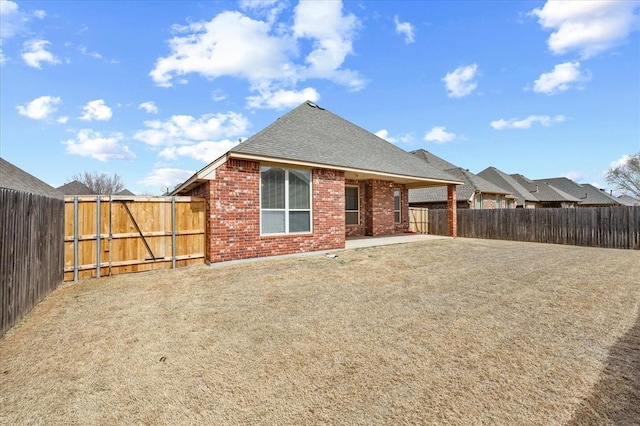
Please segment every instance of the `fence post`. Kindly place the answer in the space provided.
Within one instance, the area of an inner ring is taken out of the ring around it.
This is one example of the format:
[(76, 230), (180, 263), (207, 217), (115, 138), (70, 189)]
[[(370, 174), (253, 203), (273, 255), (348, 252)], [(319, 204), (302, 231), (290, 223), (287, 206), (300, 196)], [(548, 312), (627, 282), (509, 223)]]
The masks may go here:
[(172, 196), (172, 232), (172, 268), (175, 269), (176, 267), (176, 211), (175, 196)]
[(97, 196), (96, 211), (96, 262), (97, 262), (96, 269), (96, 278), (101, 278), (101, 267), (100, 269), (101, 263), (101, 199), (100, 195)]
[(74, 236), (74, 241), (73, 245), (74, 249), (74, 282), (78, 282), (78, 250), (79, 250), (78, 246), (79, 242), (78, 235), (78, 197), (74, 195), (73, 199), (74, 205), (74, 230), (73, 228)]

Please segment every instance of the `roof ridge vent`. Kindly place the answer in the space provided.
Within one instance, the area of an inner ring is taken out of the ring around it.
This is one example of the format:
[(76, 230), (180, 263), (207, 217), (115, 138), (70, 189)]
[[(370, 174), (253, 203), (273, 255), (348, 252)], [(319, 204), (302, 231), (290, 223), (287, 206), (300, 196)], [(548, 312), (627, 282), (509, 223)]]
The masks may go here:
[(313, 108), (316, 108), (320, 110), (324, 110), (325, 109), (321, 107), (315, 103), (311, 101), (306, 101), (307, 105)]

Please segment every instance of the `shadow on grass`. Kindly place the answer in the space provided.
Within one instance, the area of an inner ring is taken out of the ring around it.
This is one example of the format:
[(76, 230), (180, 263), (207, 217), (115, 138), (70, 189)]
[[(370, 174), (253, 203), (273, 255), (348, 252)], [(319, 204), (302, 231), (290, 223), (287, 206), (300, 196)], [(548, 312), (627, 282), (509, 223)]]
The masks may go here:
[(612, 424), (617, 425), (640, 425), (640, 314), (634, 325), (611, 349), (600, 380), (595, 386), (589, 398), (584, 401), (574, 415), (568, 425), (572, 426)]

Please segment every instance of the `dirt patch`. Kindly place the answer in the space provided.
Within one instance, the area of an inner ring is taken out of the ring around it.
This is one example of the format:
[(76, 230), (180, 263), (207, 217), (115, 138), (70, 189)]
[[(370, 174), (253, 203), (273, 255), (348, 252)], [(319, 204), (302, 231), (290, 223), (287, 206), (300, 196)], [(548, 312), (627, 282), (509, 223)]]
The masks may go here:
[[(417, 424), (565, 424), (570, 421), (623, 422), (637, 419), (638, 393), (637, 356), (640, 297), (638, 252), (459, 238), (338, 252), (338, 257), (313, 256), (213, 268), (199, 267), (127, 275), (64, 285), (34, 309), (25, 322), (0, 339), (0, 424), (132, 424)], [(618, 406), (616, 417), (608, 410), (613, 400)]]

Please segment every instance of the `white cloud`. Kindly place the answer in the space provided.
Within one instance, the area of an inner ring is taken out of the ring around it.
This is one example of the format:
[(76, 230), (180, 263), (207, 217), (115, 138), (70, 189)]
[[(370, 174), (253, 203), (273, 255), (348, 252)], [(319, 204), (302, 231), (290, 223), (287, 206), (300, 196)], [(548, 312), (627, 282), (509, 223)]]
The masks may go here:
[[(358, 21), (353, 14), (343, 15), (342, 2), (301, 2), (295, 8), (292, 22), (276, 22), (273, 16), (266, 20), (255, 19), (236, 11), (224, 11), (209, 21), (195, 22), (185, 26), (174, 26), (175, 36), (168, 42), (170, 55), (158, 58), (149, 75), (158, 86), (169, 87), (190, 74), (197, 74), (209, 79), (228, 76), (244, 79), (250, 83), (251, 90), (258, 93), (247, 99), (258, 105), (267, 106), (268, 102), (260, 101), (263, 93), (298, 92), (296, 86), (298, 82), (313, 78), (326, 79), (346, 86), (356, 91), (364, 87), (364, 80), (354, 71), (342, 68), (345, 58), (353, 53), (352, 42)], [(253, 11), (268, 6), (279, 8), (283, 4), (243, 2), (242, 6)]]
[(390, 135), (386, 129), (382, 129), (375, 133), (375, 135), (389, 142), (394, 144), (401, 143), (409, 143), (413, 141), (413, 136), (409, 133), (402, 135), (394, 137)]
[(543, 126), (549, 126), (554, 123), (564, 122), (567, 119), (562, 115), (557, 115), (553, 117), (546, 115), (531, 115), (524, 119), (508, 119), (510, 120), (500, 119), (490, 123), (491, 127), (498, 130), (509, 129), (529, 129), (533, 124), (538, 123)]
[(631, 159), (631, 155), (624, 155), (618, 159), (614, 161), (610, 164), (610, 168), (612, 169), (625, 166)]
[(159, 111), (158, 108), (153, 101), (142, 102), (138, 107), (138, 109), (142, 109), (146, 111), (147, 113), (152, 114), (158, 114)]
[(195, 173), (194, 171), (174, 168), (160, 168), (152, 170), (154, 171), (137, 183), (150, 187), (166, 189), (172, 189), (177, 185), (183, 182)]
[(472, 93), (476, 88), (478, 84), (474, 80), (476, 76), (478, 68), (477, 64), (474, 64), (466, 66), (460, 66), (453, 71), (445, 75), (442, 80), (445, 84), (449, 97), (457, 98), (466, 96)]
[(534, 82), (533, 91), (540, 93), (544, 93), (549, 95), (568, 90), (573, 83), (588, 81), (590, 78), (590, 74), (581, 72), (579, 62), (567, 62), (561, 64), (555, 65), (553, 71), (541, 74), (540, 78)]
[(297, 40), (306, 38), (312, 41), (314, 49), (306, 56), (305, 63), (309, 65), (300, 70), (300, 78), (322, 78), (334, 81), (347, 86), (354, 90), (361, 90), (364, 86), (364, 82), (355, 71), (340, 69), (347, 55), (353, 53), (352, 46), (352, 41), (359, 22), (353, 14), (342, 15), (342, 1), (300, 1), (296, 7), (294, 13), (293, 33)]
[(23, 31), (25, 25), (28, 20), (27, 16), (19, 10), (18, 4), (9, 0), (6, 1), (2, 0), (0, 3), (0, 40), (8, 39)]
[(248, 119), (241, 114), (229, 112), (225, 113), (204, 115), (198, 118), (187, 115), (176, 115), (165, 121), (155, 120), (145, 122), (146, 129), (136, 132), (133, 138), (152, 146), (163, 146), (167, 147), (179, 145), (188, 145), (198, 142), (217, 140), (235, 137), (246, 133), (249, 125)]
[(34, 16), (39, 19), (43, 19), (47, 16), (46, 11), (39, 9), (40, 10), (35, 10), (33, 13)]
[(83, 108), (83, 113), (80, 119), (86, 121), (98, 120), (99, 121), (108, 121), (112, 116), (112, 111), (110, 107), (106, 105), (104, 100), (100, 99), (88, 102)]
[(558, 55), (573, 51), (577, 51), (584, 58), (588, 58), (610, 49), (625, 41), (631, 32), (638, 29), (638, 16), (633, 13), (640, 3), (636, 1), (589, 0), (583, 1), (574, 0), (572, 1), (547, 1), (543, 7), (532, 10), (529, 14), (537, 17), (540, 25), (544, 28), (553, 31), (547, 41), (548, 46), (551, 52)]
[(20, 105), (16, 107), (19, 113), (19, 114), (35, 120), (42, 120), (47, 119), (56, 111), (58, 106), (61, 102), (61, 97), (41, 96), (24, 105)]
[(430, 131), (425, 134), (424, 140), (430, 142), (445, 143), (450, 142), (456, 139), (456, 134), (446, 131), (446, 127), (442, 126), (434, 126)]
[(46, 50), (47, 46), (51, 44), (48, 40), (31, 40), (23, 43), (23, 47), (22, 58), (27, 65), (36, 68), (41, 69), (42, 63), (56, 64), (61, 63), (59, 59), (55, 57), (52, 53)]
[(257, 95), (247, 97), (247, 106), (250, 108), (258, 108), (281, 109), (291, 108), (300, 104), (307, 100), (314, 102), (317, 102), (320, 98), (320, 96), (314, 88), (308, 87), (300, 91), (288, 90), (279, 89), (273, 94), (269, 89), (262, 91)]
[(69, 118), (68, 116), (60, 116), (60, 117), (56, 119), (56, 123), (57, 122), (61, 124), (66, 124), (68, 122)]
[(113, 159), (133, 159), (136, 157), (134, 153), (130, 151), (129, 147), (121, 143), (124, 138), (122, 134), (117, 132), (104, 136), (99, 132), (94, 131), (90, 129), (83, 129), (78, 131), (74, 139), (70, 139), (62, 143), (66, 146), (66, 151), (71, 154), (90, 157), (103, 162)]
[(404, 35), (405, 39), (405, 43), (408, 44), (415, 42), (414, 33), (414, 27), (411, 23), (407, 22), (400, 22), (398, 16), (394, 15), (394, 20), (396, 31), (399, 34)]
[(78, 51), (83, 54), (83, 55), (92, 57), (96, 59), (103, 59), (103, 57), (100, 53), (96, 52), (92, 52), (88, 51), (87, 47), (83, 45), (81, 45), (78, 47)]
[(213, 100), (217, 102), (224, 100), (228, 97), (227, 96), (222, 90), (216, 89), (215, 91), (214, 89), (211, 95), (212, 99)]
[(239, 143), (239, 141), (224, 140), (220, 141), (205, 141), (191, 145), (179, 146), (180, 147), (173, 146), (163, 149), (159, 154), (159, 156), (167, 159), (175, 159), (181, 156), (189, 157), (208, 163), (212, 162), (228, 151)]

